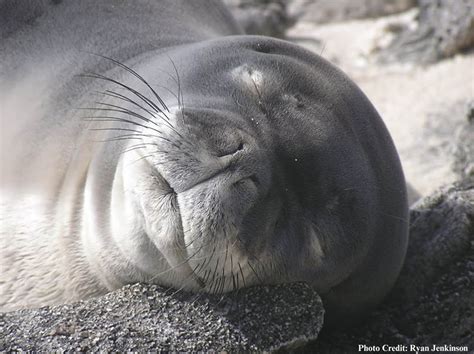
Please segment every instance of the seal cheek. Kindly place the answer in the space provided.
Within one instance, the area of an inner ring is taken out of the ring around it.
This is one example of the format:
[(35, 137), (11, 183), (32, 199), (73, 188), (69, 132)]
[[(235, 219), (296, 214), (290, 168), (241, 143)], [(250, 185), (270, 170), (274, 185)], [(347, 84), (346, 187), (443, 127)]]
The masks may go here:
[(258, 193), (258, 188), (260, 183), (256, 175), (251, 175), (238, 180), (233, 183), (231, 188), (235, 190), (235, 194), (239, 197), (236, 198), (241, 204), (249, 206), (254, 204), (255, 197)]

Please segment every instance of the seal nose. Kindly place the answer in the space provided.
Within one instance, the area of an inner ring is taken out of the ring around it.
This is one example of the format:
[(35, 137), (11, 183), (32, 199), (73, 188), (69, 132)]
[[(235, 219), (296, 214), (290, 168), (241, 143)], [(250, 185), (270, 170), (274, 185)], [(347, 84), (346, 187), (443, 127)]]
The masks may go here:
[(193, 173), (188, 174), (186, 178), (182, 179), (183, 187), (180, 191), (185, 191), (205, 182), (218, 178), (213, 184), (221, 184), (223, 180), (227, 180), (228, 185), (239, 189), (246, 188), (259, 188), (260, 182), (258, 175), (258, 169), (255, 165), (253, 149), (251, 144), (247, 143), (242, 139), (226, 141), (225, 145), (212, 149), (202, 149), (198, 154), (206, 157), (202, 159), (194, 166)]
[[(251, 154), (250, 148), (249, 144), (245, 144), (243, 140), (240, 140), (236, 143), (230, 144), (228, 148), (220, 152), (218, 156), (222, 162), (222, 171), (235, 172), (239, 167), (238, 165), (242, 164), (242, 160), (245, 160), (247, 155)], [(257, 188), (259, 184), (259, 179), (254, 171), (246, 171), (240, 174), (240, 178), (233, 183), (234, 186), (240, 186), (248, 182), (252, 182)]]
[[(233, 113), (225, 111), (188, 107), (185, 112), (180, 111), (176, 113), (176, 129), (167, 131), (163, 138), (157, 139), (152, 138), (154, 146), (158, 147), (159, 153), (155, 155), (157, 170), (168, 182), (171, 188), (177, 193), (185, 192), (199, 185), (200, 189), (226, 185), (234, 189), (243, 190), (260, 188), (265, 179), (262, 175), (265, 163), (264, 154), (258, 147), (260, 143), (248, 131), (245, 126), (241, 127), (241, 117), (232, 117)], [(179, 135), (175, 131), (179, 129)]]

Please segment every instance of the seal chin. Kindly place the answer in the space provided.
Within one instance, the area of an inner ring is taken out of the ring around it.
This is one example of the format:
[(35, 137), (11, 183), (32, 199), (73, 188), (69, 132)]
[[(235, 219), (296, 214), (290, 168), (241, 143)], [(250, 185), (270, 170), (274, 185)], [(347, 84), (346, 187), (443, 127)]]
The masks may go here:
[(229, 290), (233, 284), (232, 280), (238, 274), (243, 277), (242, 270), (247, 263), (248, 254), (245, 249), (240, 235), (243, 220), (250, 211), (258, 194), (258, 188), (251, 179), (235, 177), (224, 172), (205, 182), (199, 184), (177, 195), (178, 203), (180, 207), (185, 246), (189, 258), (188, 262), (194, 273), (200, 277), (205, 285), (205, 290), (210, 292)]

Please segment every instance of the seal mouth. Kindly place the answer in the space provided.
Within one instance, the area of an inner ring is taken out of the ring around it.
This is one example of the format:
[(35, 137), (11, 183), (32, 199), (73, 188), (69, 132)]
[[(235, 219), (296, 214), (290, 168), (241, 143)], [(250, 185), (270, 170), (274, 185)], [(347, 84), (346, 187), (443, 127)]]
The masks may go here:
[[(189, 255), (186, 245), (185, 240), (185, 236), (184, 232), (182, 215), (179, 204), (178, 199), (178, 194), (175, 189), (171, 186), (169, 182), (150, 160), (149, 162), (146, 158), (144, 159), (151, 168), (153, 172), (153, 176), (159, 180), (159, 184), (163, 192), (162, 196), (172, 198), (173, 211), (175, 212), (178, 218), (179, 222), (179, 230), (178, 234), (180, 239), (179, 241), (186, 247), (183, 248), (184, 252), (184, 259), (180, 262), (178, 267), (186, 267), (189, 274), (189, 277), (193, 279), (199, 287), (200, 289), (204, 290), (206, 287), (206, 283), (204, 279), (196, 273), (196, 269), (193, 269), (188, 261), (192, 259), (193, 255)], [(197, 185), (193, 185), (187, 189), (191, 189)], [(202, 181), (197, 184), (205, 182), (206, 181)]]
[[(199, 238), (191, 237), (186, 231), (187, 226), (184, 220), (186, 211), (182, 212), (184, 206), (180, 204), (179, 197), (184, 195), (210, 181), (224, 171), (218, 171), (210, 176), (188, 186), (182, 190), (177, 191), (163, 175), (158, 167), (148, 160), (147, 164), (151, 165), (154, 177), (160, 181), (162, 197), (167, 197), (171, 199), (176, 219), (176, 242), (182, 246), (180, 252), (175, 254), (172, 267), (183, 276), (182, 281), (190, 280), (195, 284), (188, 290), (210, 293), (218, 293), (237, 289), (242, 286), (246, 287), (249, 277), (246, 261), (237, 260), (236, 255), (232, 256), (237, 243), (242, 243), (242, 239), (226, 242), (227, 247), (221, 250), (223, 255), (219, 255), (219, 249), (214, 242), (210, 256), (203, 260), (201, 259), (204, 245), (198, 244)], [(243, 185), (232, 188), (256, 189), (260, 182), (256, 174), (242, 175), (233, 185)], [(215, 235), (210, 235), (216, 243)], [(173, 286), (181, 286), (176, 284)]]
[(175, 199), (177, 205), (177, 193), (167, 180), (163, 175), (163, 174), (159, 172), (157, 168), (155, 168), (148, 160), (148, 162), (151, 166), (153, 169), (155, 173), (155, 177), (157, 177), (162, 182), (161, 184), (164, 188), (164, 195), (173, 195), (174, 200)]

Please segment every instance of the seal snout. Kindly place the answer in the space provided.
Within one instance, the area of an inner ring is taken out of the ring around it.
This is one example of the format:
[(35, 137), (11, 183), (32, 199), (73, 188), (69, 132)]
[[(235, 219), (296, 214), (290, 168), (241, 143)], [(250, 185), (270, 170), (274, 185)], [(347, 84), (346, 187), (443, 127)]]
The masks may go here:
[[(156, 172), (152, 177), (155, 181), (159, 174), (166, 182), (163, 195), (171, 190), (174, 192), (171, 198), (167, 195), (159, 198), (160, 207), (169, 199), (175, 203), (165, 205), (171, 223), (164, 219), (156, 220), (149, 216), (147, 220), (165, 225), (175, 231), (175, 237), (167, 244), (162, 239), (170, 240), (169, 232), (155, 236), (163, 252), (167, 254), (171, 264), (182, 264), (182, 272), (192, 274), (197, 290), (214, 291), (229, 290), (236, 286), (237, 273), (241, 280), (245, 277), (248, 282), (254, 279), (248, 265), (249, 249), (259, 242), (258, 230), (248, 227), (247, 218), (260, 216), (255, 210), (260, 210), (264, 199), (270, 188), (270, 160), (267, 155), (269, 151), (262, 148), (262, 143), (253, 131), (249, 130), (240, 117), (226, 110), (196, 108), (188, 106), (184, 109), (173, 110), (170, 119), (173, 129), (165, 129), (167, 125), (163, 124), (161, 135), (148, 137), (146, 159)], [(159, 212), (164, 215), (163, 208)]]
[(196, 188), (201, 190), (206, 184), (220, 190), (238, 189), (247, 188), (256, 192), (264, 179), (261, 172), (266, 160), (259, 149), (256, 139), (240, 127), (236, 126), (234, 117), (229, 117), (230, 113), (223, 110), (195, 108), (187, 108), (183, 110), (179, 109), (173, 112), (173, 129), (163, 130), (163, 135), (158, 137), (150, 137), (149, 146), (150, 157), (147, 158), (174, 191), (179, 194)]

